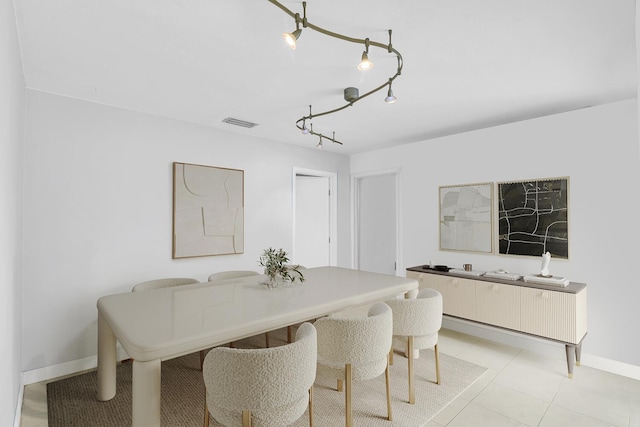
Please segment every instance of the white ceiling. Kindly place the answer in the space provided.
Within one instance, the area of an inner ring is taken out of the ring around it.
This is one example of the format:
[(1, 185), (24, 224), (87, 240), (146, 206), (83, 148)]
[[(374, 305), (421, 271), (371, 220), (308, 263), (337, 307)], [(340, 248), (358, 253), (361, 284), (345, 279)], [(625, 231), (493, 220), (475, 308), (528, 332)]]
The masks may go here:
[[(379, 48), (369, 48), (374, 69), (364, 73), (355, 69), (364, 46), (340, 41), (304, 28), (295, 52), (285, 46), (280, 33), (295, 29), (294, 20), (266, 0), (14, 0), (27, 87), (34, 89), (313, 148), (319, 138), (301, 135), (294, 122), (308, 113), (310, 103), (315, 113), (344, 105), (343, 88), (357, 86), (361, 94), (381, 84), (396, 72), (396, 57)], [(341, 112), (314, 120), (314, 130), (332, 134), (345, 145), (325, 144), (325, 150), (351, 154), (636, 97), (635, 0), (346, 0), (308, 0), (307, 19), (315, 25), (356, 38), (388, 43), (388, 29), (393, 29), (393, 45), (404, 57), (403, 73), (392, 84), (398, 103), (384, 104), (385, 89)], [(228, 116), (260, 124), (249, 130), (221, 123)], [(284, 6), (302, 14), (302, 1), (283, 1)]]

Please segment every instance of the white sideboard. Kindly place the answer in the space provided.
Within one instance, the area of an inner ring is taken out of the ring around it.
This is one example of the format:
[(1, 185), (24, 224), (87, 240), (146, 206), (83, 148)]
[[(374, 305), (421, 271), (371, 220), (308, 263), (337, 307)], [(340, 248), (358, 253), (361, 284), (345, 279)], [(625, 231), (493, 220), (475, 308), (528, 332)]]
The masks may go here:
[(564, 287), (549, 285), (539, 285), (517, 280), (496, 279), (480, 276), (471, 278), (452, 273), (433, 270), (426, 266), (407, 268), (407, 277), (418, 280), (420, 288), (432, 288), (437, 290), (443, 295), (443, 310), (445, 315), (531, 335), (565, 344), (568, 371), (569, 377), (573, 378), (573, 369), (574, 363), (579, 366), (582, 342), (587, 332), (587, 288), (585, 284), (572, 282)]

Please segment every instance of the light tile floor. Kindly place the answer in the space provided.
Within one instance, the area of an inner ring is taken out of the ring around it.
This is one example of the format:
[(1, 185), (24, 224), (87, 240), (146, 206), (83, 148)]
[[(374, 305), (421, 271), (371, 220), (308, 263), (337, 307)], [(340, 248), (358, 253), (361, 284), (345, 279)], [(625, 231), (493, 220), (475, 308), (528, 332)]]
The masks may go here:
[[(498, 426), (581, 427), (597, 426), (640, 427), (640, 381), (631, 379), (584, 366), (574, 368), (574, 379), (567, 378), (564, 347), (558, 345), (557, 354), (539, 354), (481, 339), (461, 333), (443, 329), (440, 336), (439, 348), (441, 352), (487, 367), (488, 371), (472, 386), (440, 412), (426, 427), (494, 427)], [(46, 386), (45, 382), (29, 385), (25, 388), (20, 427), (47, 427)]]

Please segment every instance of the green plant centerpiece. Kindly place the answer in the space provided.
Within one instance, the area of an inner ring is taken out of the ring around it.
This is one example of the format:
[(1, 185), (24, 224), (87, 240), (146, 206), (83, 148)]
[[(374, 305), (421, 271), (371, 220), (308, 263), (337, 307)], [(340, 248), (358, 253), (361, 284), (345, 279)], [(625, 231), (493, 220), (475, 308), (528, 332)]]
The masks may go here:
[(292, 283), (299, 279), (300, 283), (304, 282), (304, 276), (299, 270), (301, 265), (289, 265), (289, 259), (286, 252), (281, 248), (277, 250), (271, 247), (265, 249), (259, 259), (259, 264), (265, 268), (265, 273), (269, 278), (267, 286), (271, 288), (277, 287), (280, 283), (289, 281)]

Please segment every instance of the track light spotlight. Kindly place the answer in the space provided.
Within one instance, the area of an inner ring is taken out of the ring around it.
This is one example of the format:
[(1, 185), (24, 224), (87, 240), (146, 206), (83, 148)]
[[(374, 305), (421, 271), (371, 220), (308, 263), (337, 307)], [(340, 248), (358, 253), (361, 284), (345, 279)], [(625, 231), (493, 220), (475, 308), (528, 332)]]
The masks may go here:
[(362, 55), (361, 60), (357, 67), (359, 70), (364, 71), (368, 70), (372, 68), (373, 68), (373, 63), (369, 60), (368, 56), (369, 44), (369, 38), (365, 39), (365, 50)]
[(389, 83), (389, 87), (387, 97), (385, 98), (385, 102), (388, 103), (395, 103), (397, 100), (398, 99), (394, 96), (391, 85), (391, 80)]
[(291, 48), (293, 50), (297, 49), (296, 48), (297, 40), (300, 36), (301, 34), (301, 29), (297, 28), (296, 30), (291, 33), (283, 33), (283, 37), (286, 42)]
[(318, 145), (317, 143), (316, 148), (321, 149), (323, 148), (323, 142), (322, 135), (320, 135)]
[(306, 120), (303, 120), (302, 131), (301, 131), (303, 135), (309, 134), (310, 131), (309, 130), (306, 126)]

